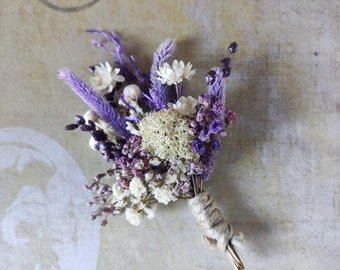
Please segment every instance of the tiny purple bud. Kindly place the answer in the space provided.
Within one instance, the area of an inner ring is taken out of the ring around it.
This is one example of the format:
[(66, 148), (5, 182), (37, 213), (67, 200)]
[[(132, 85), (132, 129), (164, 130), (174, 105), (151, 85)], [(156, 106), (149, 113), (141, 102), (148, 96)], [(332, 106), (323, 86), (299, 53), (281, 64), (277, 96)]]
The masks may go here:
[(94, 73), (95, 69), (95, 66), (89, 66), (89, 69), (91, 73)]
[(79, 126), (78, 124), (70, 124), (64, 127), (66, 128), (64, 129), (68, 130), (68, 131), (77, 129)]
[(231, 109), (226, 109), (225, 111), (224, 118), (226, 126), (227, 126), (237, 119), (237, 117), (236, 113), (230, 110)]
[(228, 49), (231, 54), (232, 52), (232, 54), (237, 52), (238, 48), (238, 46), (236, 42), (232, 42), (229, 46)]
[(211, 97), (207, 94), (201, 94), (198, 98), (198, 103), (204, 106), (204, 107), (208, 107), (211, 103)]
[(79, 125), (84, 125), (85, 123), (85, 118), (84, 120), (83, 116), (77, 115), (75, 117), (75, 122)]
[(190, 120), (189, 126), (193, 128), (197, 128), (198, 125), (197, 122), (192, 120), (191, 122)]
[(119, 178), (121, 179), (117, 180), (117, 186), (118, 186), (124, 189), (128, 189), (130, 184), (130, 181), (128, 179), (124, 178)]
[(215, 70), (211, 70), (205, 75), (205, 79), (208, 85), (212, 85), (215, 81), (216, 77), (216, 72)]
[(191, 162), (189, 166), (190, 166), (189, 170), (190, 174), (202, 174), (204, 172), (205, 168), (204, 164), (201, 162)]
[(196, 115), (196, 121), (200, 123), (201, 122), (204, 120), (204, 113), (202, 111), (198, 111)]
[(227, 57), (223, 59), (222, 58), (221, 62), (220, 62), (223, 74), (223, 77), (227, 77), (230, 76), (231, 70), (230, 64), (231, 60), (229, 57)]
[(196, 129), (192, 128), (189, 128), (188, 132), (190, 136), (195, 136), (196, 132)]
[(220, 144), (218, 140), (213, 140), (210, 145), (210, 146), (213, 150), (218, 151), (220, 148)]

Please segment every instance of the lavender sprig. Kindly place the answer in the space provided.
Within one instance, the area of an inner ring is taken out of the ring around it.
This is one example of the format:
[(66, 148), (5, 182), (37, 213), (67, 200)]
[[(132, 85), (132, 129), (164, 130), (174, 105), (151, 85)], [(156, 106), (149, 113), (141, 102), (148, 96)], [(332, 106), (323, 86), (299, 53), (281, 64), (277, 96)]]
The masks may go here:
[[(125, 78), (127, 82), (131, 83), (135, 83), (139, 85), (144, 92), (146, 92), (148, 88), (148, 81), (146, 76), (142, 74), (136, 63), (134, 58), (132, 55), (126, 56), (124, 50), (123, 46), (118, 36), (113, 32), (108, 32), (97, 30), (87, 30), (86, 32), (94, 34), (99, 34), (104, 37), (104, 41), (92, 40), (92, 44), (112, 54), (112, 56), (117, 66), (121, 69), (121, 73)], [(107, 42), (114, 47), (110, 48), (103, 43)]]
[(158, 76), (157, 71), (158, 71), (160, 66), (169, 60), (172, 56), (176, 48), (176, 43), (172, 40), (168, 39), (163, 42), (160, 45), (156, 51), (153, 56), (153, 61), (150, 72), (150, 80), (152, 84), (154, 84), (159, 81), (157, 80)]
[[(92, 44), (106, 51), (111, 53), (116, 64), (120, 66), (125, 66), (125, 59), (124, 50), (119, 38), (118, 37), (114, 32), (109, 32), (97, 30), (88, 30), (85, 32), (93, 34), (98, 34), (102, 35), (105, 39), (104, 41), (91, 40)], [(103, 42), (109, 42), (109, 44), (112, 43), (114, 48), (109, 48), (103, 44), (105, 43)]]
[(169, 39), (162, 42), (154, 54), (153, 61), (150, 72), (151, 89), (149, 91), (149, 95), (146, 95), (148, 106), (153, 110), (160, 110), (166, 108), (169, 101), (169, 97), (167, 91), (167, 86), (161, 83), (157, 78), (159, 77), (157, 73), (160, 66), (169, 60), (172, 56), (174, 52), (176, 47), (176, 43), (172, 40)]
[(213, 102), (217, 103), (217, 101), (220, 108), (221, 106), (221, 114), (225, 113), (224, 112), (225, 100), (226, 97), (225, 92), (225, 86), (223, 80), (223, 73), (221, 69), (216, 67), (213, 69), (216, 73), (215, 74), (215, 81), (210, 85), (209, 86), (209, 91), (208, 89), (209, 94), (211, 97)]
[(76, 94), (94, 111), (118, 133), (118, 135), (124, 138), (129, 138), (130, 134), (125, 127), (125, 121), (124, 117), (114, 110), (114, 108), (108, 103), (103, 101), (99, 95), (89, 86), (82, 80), (73, 73), (73, 72), (66, 68), (59, 70), (58, 78), (64, 80), (65, 83), (68, 84), (75, 94)]
[[(219, 68), (214, 68), (215, 74), (214, 82), (209, 86), (208, 93), (211, 98), (212, 104), (211, 104), (214, 115), (214, 121), (212, 122), (217, 122), (222, 124), (225, 120), (225, 100), (226, 96), (225, 89), (225, 85), (223, 77), (223, 71)], [(220, 136), (212, 135), (212, 142), (209, 147), (208, 151), (201, 157), (201, 161), (206, 165), (206, 170), (202, 176), (203, 180), (208, 180), (213, 170), (215, 164), (217, 151), (219, 150)]]

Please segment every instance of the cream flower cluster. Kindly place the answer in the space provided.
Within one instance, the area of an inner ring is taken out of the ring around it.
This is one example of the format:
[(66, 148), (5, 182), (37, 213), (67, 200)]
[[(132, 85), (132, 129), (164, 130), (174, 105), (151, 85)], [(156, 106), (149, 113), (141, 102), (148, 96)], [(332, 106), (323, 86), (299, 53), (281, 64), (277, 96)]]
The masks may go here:
[(170, 102), (167, 104), (169, 108), (175, 110), (181, 114), (186, 116), (190, 116), (194, 114), (196, 110), (196, 106), (198, 102), (197, 99), (194, 98), (190, 96), (186, 97), (183, 96), (179, 98), (175, 104)]

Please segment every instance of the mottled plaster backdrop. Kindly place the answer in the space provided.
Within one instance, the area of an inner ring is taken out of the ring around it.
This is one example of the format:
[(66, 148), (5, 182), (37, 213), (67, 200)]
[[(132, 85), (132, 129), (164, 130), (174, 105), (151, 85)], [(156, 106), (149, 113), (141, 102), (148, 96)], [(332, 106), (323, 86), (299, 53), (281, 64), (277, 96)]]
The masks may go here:
[(91, 37), (83, 31), (93, 28), (116, 31), (123, 39), (127, 51), (133, 52), (142, 69), (146, 71), (150, 65), (153, 52), (165, 38), (176, 38), (178, 45), (177, 58), (191, 62), (198, 71), (192, 86), (192, 95), (197, 95), (204, 86), (203, 74), (226, 54), (226, 45), (233, 41), (238, 41), (239, 51), (233, 58), (233, 74), (228, 80), (228, 105), (238, 113), (239, 118), (228, 131), (214, 175), (206, 186), (237, 231), (244, 231), (248, 244), (241, 253), (248, 269), (336, 269), (339, 263), (340, 244), (339, 221), (339, 192), (340, 114), (339, 67), (340, 59), (339, 36), (339, 1), (221, 1), (146, 1), (34, 0), (28, 1), (2, 0), (0, 4), (0, 57), (1, 61), (0, 86), (2, 96), (0, 100), (0, 179), (1, 183), (0, 210), (0, 269), (63, 269), (232, 269), (225, 256), (213, 252), (201, 241), (200, 232), (185, 202), (178, 202), (167, 207), (159, 207), (155, 219), (146, 221), (137, 228), (128, 224), (123, 216), (116, 218), (104, 230), (90, 220), (90, 210), (84, 206), (90, 195), (82, 191), (82, 184), (98, 172), (107, 168), (98, 155), (86, 148), (88, 138), (80, 133), (65, 133), (62, 127), (72, 121), (75, 114), (84, 112), (86, 107), (64, 84), (56, 79), (57, 69), (67, 66), (85, 79), (89, 76), (87, 66), (109, 59), (108, 55), (90, 45)]

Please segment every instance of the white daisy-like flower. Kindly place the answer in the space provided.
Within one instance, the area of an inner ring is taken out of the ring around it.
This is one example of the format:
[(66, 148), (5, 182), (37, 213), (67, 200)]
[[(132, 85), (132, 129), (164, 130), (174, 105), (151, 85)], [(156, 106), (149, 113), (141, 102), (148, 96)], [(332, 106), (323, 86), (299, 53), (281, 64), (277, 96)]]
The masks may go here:
[(189, 61), (187, 65), (186, 66), (182, 60), (178, 62), (177, 60), (174, 60), (172, 64), (172, 69), (173, 69), (175, 73), (177, 78), (180, 78), (178, 79), (183, 80), (184, 78), (190, 81), (192, 76), (196, 74), (196, 70), (191, 70), (192, 66), (192, 65)]
[(142, 196), (146, 194), (146, 188), (142, 182), (140, 178), (135, 177), (130, 181), (129, 188), (129, 189), (132, 195), (138, 199), (142, 198)]
[(192, 76), (196, 74), (196, 70), (191, 70), (192, 66), (189, 62), (186, 66), (183, 61), (174, 60), (171, 67), (168, 63), (165, 63), (158, 68), (160, 69), (156, 72), (160, 76), (157, 78), (162, 84), (173, 85), (171, 84), (176, 84), (183, 81), (184, 78), (188, 80), (190, 80)]
[(112, 195), (111, 203), (115, 206), (117, 215), (118, 214), (121, 213), (126, 206), (127, 206), (129, 201), (128, 199), (130, 195), (130, 191), (127, 189), (123, 189), (119, 187), (115, 184), (113, 184), (112, 187), (112, 192), (111, 197)]
[(171, 201), (176, 201), (177, 199), (173, 194), (172, 190), (173, 188), (171, 186), (164, 184), (160, 187), (152, 186), (152, 193), (157, 201), (166, 205)]
[(181, 114), (184, 115), (189, 116), (196, 112), (196, 106), (198, 102), (197, 99), (194, 98), (190, 96), (187, 97), (181, 96), (177, 101), (175, 104), (170, 102), (167, 104), (169, 108), (175, 110)]
[(143, 208), (144, 214), (148, 217), (146, 218), (151, 219), (155, 217), (155, 213), (157, 206), (157, 204), (156, 203), (150, 204), (147, 206), (143, 203), (141, 205)]
[(101, 91), (107, 89), (110, 93), (116, 84), (116, 82), (122, 82), (126, 79), (121, 75), (119, 75), (120, 69), (118, 68), (113, 69), (109, 63), (105, 61), (105, 65), (101, 63), (100, 64), (99, 66), (95, 66), (94, 72), (94, 76), (89, 79), (91, 86), (97, 91)]
[(178, 83), (176, 75), (174, 71), (168, 63), (164, 63), (164, 64), (160, 66), (158, 72), (157, 70), (157, 74), (160, 76), (157, 78), (162, 84), (166, 84), (170, 85)]
[(126, 218), (130, 223), (131, 224), (137, 226), (140, 224), (143, 215), (142, 211), (141, 211), (135, 207), (130, 207), (132, 208), (128, 208), (125, 210)]
[(130, 190), (121, 188), (119, 187), (115, 184), (113, 184), (112, 187), (112, 200), (115, 201), (121, 201), (129, 197), (130, 195)]

